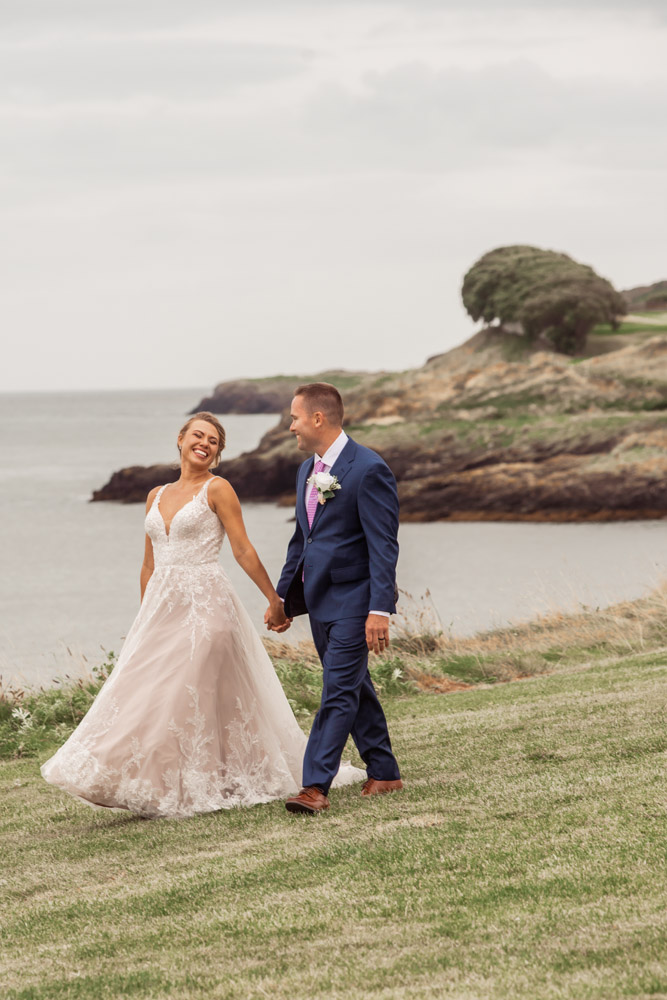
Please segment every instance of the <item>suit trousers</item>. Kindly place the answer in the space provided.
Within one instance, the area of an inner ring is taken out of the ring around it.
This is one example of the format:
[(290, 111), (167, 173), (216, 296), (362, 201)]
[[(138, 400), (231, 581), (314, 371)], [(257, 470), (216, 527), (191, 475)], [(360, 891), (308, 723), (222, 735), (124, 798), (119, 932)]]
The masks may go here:
[(386, 720), (368, 671), (368, 651), (365, 635), (366, 616), (342, 619), (326, 623), (311, 620), (311, 628), (315, 644), (323, 666), (323, 687), (321, 704), (313, 724), (304, 757), (303, 786), (316, 786), (326, 794), (338, 770), (347, 739), (351, 735), (364, 762), (369, 776), (379, 780), (396, 780), (401, 776), (392, 750)]

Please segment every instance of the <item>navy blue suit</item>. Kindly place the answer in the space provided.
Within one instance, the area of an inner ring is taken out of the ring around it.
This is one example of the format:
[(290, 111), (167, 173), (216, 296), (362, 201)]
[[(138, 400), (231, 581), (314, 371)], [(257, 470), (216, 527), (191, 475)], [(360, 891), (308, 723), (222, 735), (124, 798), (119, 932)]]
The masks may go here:
[(286, 561), (276, 590), (284, 600), (287, 617), (308, 613), (315, 643), (323, 666), (323, 688), (321, 706), (314, 721), (304, 759), (303, 786), (317, 786), (326, 794), (338, 768), (347, 737), (351, 734), (371, 777), (381, 780), (396, 780), (400, 775), (392, 750), (384, 714), (370, 679), (365, 634), (366, 619), (370, 610), (395, 612), (395, 592), (399, 503), (394, 475), (379, 455), (349, 439), (330, 471), (336, 476), (341, 487), (324, 505), (318, 505), (309, 529), (305, 501), (307, 481), (315, 464), (312, 458), (302, 464), (297, 475), (296, 529), (288, 547)]

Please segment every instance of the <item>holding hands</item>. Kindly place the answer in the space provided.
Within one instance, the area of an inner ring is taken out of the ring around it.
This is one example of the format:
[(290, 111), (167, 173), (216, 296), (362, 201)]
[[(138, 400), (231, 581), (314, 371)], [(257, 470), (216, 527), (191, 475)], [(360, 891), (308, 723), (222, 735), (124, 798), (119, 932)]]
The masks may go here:
[(264, 620), (267, 630), (279, 633), (283, 633), (291, 626), (292, 620), (285, 615), (283, 602), (277, 597), (271, 601), (265, 613)]

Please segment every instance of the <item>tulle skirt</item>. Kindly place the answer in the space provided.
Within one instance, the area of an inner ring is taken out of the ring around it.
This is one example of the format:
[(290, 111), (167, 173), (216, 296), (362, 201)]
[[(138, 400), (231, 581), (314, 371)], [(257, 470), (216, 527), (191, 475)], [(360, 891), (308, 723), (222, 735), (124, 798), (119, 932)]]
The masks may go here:
[[(238, 806), (248, 806), (294, 795), (299, 790), (306, 738), (299, 726), (259, 636), (219, 563), (155, 568), (138, 615), (131, 627), (115, 668), (77, 729), (41, 770), (45, 779), (91, 805), (127, 809), (146, 817), (182, 817)], [(335, 784), (346, 784), (365, 779), (365, 772), (346, 763), (340, 769)]]

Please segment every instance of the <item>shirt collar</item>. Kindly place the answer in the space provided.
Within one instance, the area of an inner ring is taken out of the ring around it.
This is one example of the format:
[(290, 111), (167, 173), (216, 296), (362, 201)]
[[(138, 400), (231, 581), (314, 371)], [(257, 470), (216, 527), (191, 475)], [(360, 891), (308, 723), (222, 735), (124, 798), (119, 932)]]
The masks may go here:
[(342, 430), (340, 434), (330, 446), (321, 458), (317, 452), (314, 456), (314, 463), (320, 461), (329, 468), (331, 468), (340, 455), (346, 444), (349, 439), (347, 434)]

